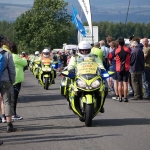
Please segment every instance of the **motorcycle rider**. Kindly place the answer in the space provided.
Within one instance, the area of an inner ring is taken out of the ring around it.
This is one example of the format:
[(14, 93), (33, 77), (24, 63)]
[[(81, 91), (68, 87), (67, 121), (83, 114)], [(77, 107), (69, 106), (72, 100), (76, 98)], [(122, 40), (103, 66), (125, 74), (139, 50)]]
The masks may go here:
[[(68, 71), (70, 75), (75, 73), (75, 69), (77, 66), (77, 64), (81, 62), (81, 60), (83, 61), (85, 57), (89, 57), (93, 59), (98, 65), (98, 66), (101, 71), (102, 72), (100, 73), (105, 72), (105, 68), (104, 67), (101, 59), (95, 55), (94, 56), (91, 52), (91, 47), (90, 43), (89, 43), (86, 41), (81, 41), (78, 46), (78, 53), (72, 56), (69, 62), (68, 67)], [(104, 102), (107, 95), (108, 92), (106, 88), (105, 92), (106, 90), (105, 94), (104, 99)], [(102, 113), (104, 113), (104, 108), (102, 107), (103, 108), (99, 111)], [(104, 106), (104, 103), (103, 104)]]
[[(41, 61), (39, 59), (40, 55), (39, 51), (37, 51), (33, 54), (35, 55), (31, 58), (30, 62), (31, 60), (32, 67), (32, 71), (34, 71), (36, 69), (40, 70), (39, 69), (39, 68), (41, 65), (40, 66)], [(39, 65), (37, 66), (39, 67), (34, 67), (35, 64)]]
[[(52, 61), (53, 61), (50, 55), (50, 50), (47, 48), (45, 48), (42, 52), (41, 56), (39, 58), (33, 61), (40, 61), (41, 63), (40, 62), (41, 66), (43, 65), (47, 65), (45, 64), (51, 65)], [(56, 78), (56, 72), (54, 69), (54, 78)], [(55, 84), (55, 82), (53, 79), (53, 84)]]

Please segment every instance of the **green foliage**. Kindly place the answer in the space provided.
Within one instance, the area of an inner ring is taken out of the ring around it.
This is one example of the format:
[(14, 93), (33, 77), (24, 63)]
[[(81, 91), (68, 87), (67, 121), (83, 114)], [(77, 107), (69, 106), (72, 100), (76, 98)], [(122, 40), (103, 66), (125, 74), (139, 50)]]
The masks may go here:
[(0, 23), (0, 34), (2, 34), (6, 37), (11, 41), (14, 39), (14, 31), (13, 26), (14, 28), (14, 23), (3, 21), (1, 22)]
[(45, 47), (57, 48), (62, 47), (62, 44), (69, 40), (69, 30), (70, 26), (71, 18), (67, 13), (67, 11), (65, 8), (67, 4), (63, 1), (65, 0), (35, 0), (32, 8), (24, 14), (23, 14), (16, 20), (15, 27), (15, 38), (18, 42), (20, 46), (23, 50), (25, 47), (31, 52), (37, 50), (41, 51)]
[[(62, 48), (63, 43), (73, 44), (77, 44), (77, 30), (75, 26), (71, 22), (71, 16), (68, 15), (65, 6), (68, 4), (61, 0), (44, 0), (46, 1), (39, 0), (35, 0), (34, 4), (32, 9), (23, 14), (13, 23), (4, 21), (0, 22), (0, 33), (9, 38), (10, 41), (16, 42), (18, 46), (19, 52), (24, 51), (28, 53), (32, 53), (37, 50), (41, 51), (45, 47), (58, 48)], [(99, 40), (105, 40), (108, 35), (112, 36), (114, 40), (121, 36), (127, 38), (133, 34), (136, 36), (143, 38), (143, 37), (150, 38), (150, 23), (147, 24), (143, 23), (137, 23), (129, 22), (125, 25), (124, 23), (120, 22), (116, 23), (107, 21), (105, 22), (99, 21), (101, 22), (93, 22), (93, 26), (98, 26), (99, 30)], [(87, 21), (83, 25), (88, 26)]]

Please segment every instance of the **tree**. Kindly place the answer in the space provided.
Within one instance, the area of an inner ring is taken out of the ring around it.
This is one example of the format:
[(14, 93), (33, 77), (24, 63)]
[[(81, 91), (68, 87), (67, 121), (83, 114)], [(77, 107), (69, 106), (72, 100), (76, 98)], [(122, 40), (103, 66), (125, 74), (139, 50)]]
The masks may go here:
[(64, 0), (35, 0), (32, 8), (24, 14), (23, 14), (16, 20), (15, 27), (15, 39), (20, 43), (21, 47), (27, 47), (30, 51), (41, 50), (45, 48), (43, 47), (52, 47), (50, 48), (62, 47), (62, 44), (66, 42), (68, 40), (69, 36), (69, 28), (71, 24), (71, 19), (70, 15), (67, 14), (67, 10), (64, 8), (68, 5), (67, 4)]

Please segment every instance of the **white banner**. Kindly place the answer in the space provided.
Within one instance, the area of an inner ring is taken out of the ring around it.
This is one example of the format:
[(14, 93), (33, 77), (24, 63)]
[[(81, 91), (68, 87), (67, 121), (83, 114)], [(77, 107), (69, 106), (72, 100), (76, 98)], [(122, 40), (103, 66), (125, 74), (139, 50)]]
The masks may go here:
[(92, 33), (92, 25), (91, 12), (90, 4), (90, 0), (78, 0), (81, 6), (86, 17), (87, 21), (89, 25), (89, 27)]

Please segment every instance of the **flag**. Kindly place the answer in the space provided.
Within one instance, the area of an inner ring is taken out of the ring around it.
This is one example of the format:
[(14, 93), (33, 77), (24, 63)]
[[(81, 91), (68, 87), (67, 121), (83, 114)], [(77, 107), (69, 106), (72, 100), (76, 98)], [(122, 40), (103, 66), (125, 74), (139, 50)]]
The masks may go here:
[(86, 37), (86, 32), (84, 27), (82, 23), (78, 13), (76, 9), (74, 9), (76, 8), (72, 6), (73, 11), (72, 16), (72, 21), (76, 27), (82, 35), (82, 36)]
[(89, 27), (91, 31), (91, 34), (93, 32), (92, 27), (92, 22), (91, 11), (90, 4), (90, 0), (78, 0), (79, 4), (80, 2), (81, 8), (82, 8), (85, 15), (88, 23), (89, 25)]

